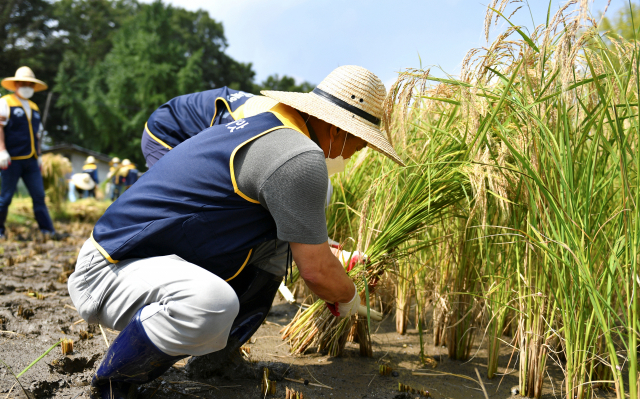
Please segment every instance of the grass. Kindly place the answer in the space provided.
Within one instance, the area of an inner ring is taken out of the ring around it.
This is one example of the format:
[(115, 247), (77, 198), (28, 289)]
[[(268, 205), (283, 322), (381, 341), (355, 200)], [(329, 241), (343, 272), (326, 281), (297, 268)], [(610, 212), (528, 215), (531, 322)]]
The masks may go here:
[[(61, 221), (70, 222), (75, 221), (82, 222), (95, 223), (102, 215), (111, 203), (110, 201), (99, 201), (92, 198), (82, 199), (73, 203), (63, 202), (57, 207), (52, 206), (47, 196), (47, 202), (50, 214), (54, 221)], [(25, 225), (33, 222), (34, 223), (31, 198), (27, 197), (14, 197), (10, 206), (7, 220), (7, 224)]]

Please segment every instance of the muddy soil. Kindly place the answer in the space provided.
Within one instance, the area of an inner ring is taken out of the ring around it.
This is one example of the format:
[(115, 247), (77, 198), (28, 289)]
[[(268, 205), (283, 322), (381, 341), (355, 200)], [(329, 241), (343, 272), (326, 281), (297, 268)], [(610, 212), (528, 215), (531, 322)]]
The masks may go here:
[[(419, 365), (419, 337), (415, 328), (402, 337), (396, 333), (393, 318), (387, 315), (383, 321), (372, 323), (373, 358), (360, 358), (358, 344), (348, 343), (344, 355), (336, 359), (312, 350), (302, 356), (289, 355), (288, 345), (281, 340), (279, 331), (295, 314), (299, 307), (285, 303), (278, 295), (267, 319), (248, 344), (248, 353), (234, 357), (225, 368), (205, 378), (183, 360), (157, 380), (140, 388), (139, 397), (144, 399), (233, 398), (260, 398), (260, 380), (263, 368), (268, 366), (276, 383), (276, 394), (270, 397), (285, 398), (285, 387), (304, 393), (304, 398), (414, 398), (420, 395), (398, 393), (398, 383), (429, 391), (433, 398), (481, 399), (485, 397), (478, 383), (457, 376), (438, 374), (442, 372), (462, 375), (477, 380), (475, 369), (480, 370), (489, 398), (508, 398), (514, 396), (511, 388), (517, 385), (517, 356), (505, 348), (500, 359), (499, 376), (491, 380), (486, 379), (486, 352), (474, 349), (475, 357), (467, 362), (449, 361), (446, 355), (446, 348), (426, 344), (426, 353), (435, 359), (435, 369)], [(67, 291), (66, 281), (73, 268), (78, 251), (90, 232), (91, 224), (58, 224), (59, 231), (69, 234), (68, 238), (58, 241), (44, 241), (33, 227), (10, 227), (8, 238), (0, 243), (0, 361), (0, 398), (49, 398), (89, 398), (88, 385), (107, 347), (106, 340), (112, 342), (119, 332), (87, 324), (77, 315)], [(18, 374), (62, 338), (74, 340), (73, 353), (63, 356), (59, 345), (20, 377), (18, 385), (12, 373)], [(545, 397), (560, 396), (562, 373), (552, 368), (549, 379), (545, 381)], [(379, 364), (389, 365), (395, 372), (386, 378), (379, 375)], [(430, 374), (426, 376), (413, 375), (414, 371)], [(429, 344), (432, 340), (428, 334), (425, 339)]]

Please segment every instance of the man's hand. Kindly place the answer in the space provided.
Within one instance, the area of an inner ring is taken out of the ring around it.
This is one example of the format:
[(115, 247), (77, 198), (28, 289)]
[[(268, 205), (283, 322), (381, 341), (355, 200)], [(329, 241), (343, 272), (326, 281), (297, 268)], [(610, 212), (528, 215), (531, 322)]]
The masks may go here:
[(334, 316), (339, 317), (349, 317), (357, 313), (360, 305), (360, 298), (358, 294), (357, 289), (354, 283), (355, 292), (354, 296), (352, 300), (346, 303), (336, 302), (334, 304), (326, 303), (327, 307)]
[(6, 150), (0, 150), (0, 169), (7, 169), (8, 167), (11, 163), (11, 158), (9, 154)]
[(293, 256), (302, 277), (309, 288), (322, 299), (329, 303), (350, 303), (353, 299), (356, 291), (353, 283), (346, 273), (344, 267), (338, 260), (331, 251), (329, 246), (326, 242), (317, 245), (296, 243), (290, 243)]

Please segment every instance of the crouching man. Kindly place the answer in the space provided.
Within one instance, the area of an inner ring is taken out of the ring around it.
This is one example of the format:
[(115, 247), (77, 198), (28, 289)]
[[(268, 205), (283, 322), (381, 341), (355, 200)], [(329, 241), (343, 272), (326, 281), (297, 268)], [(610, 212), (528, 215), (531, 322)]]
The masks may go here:
[(380, 79), (362, 67), (344, 66), (335, 70), (311, 93), (262, 92), (280, 103), (264, 113), (207, 129), (180, 144), (166, 154), (104, 213), (80, 252), (75, 271), (69, 278), (70, 295), (81, 316), (90, 323), (97, 323), (122, 331), (108, 349), (92, 382), (92, 397), (124, 398), (138, 384), (149, 382), (164, 373), (174, 362), (189, 355), (198, 356), (243, 344), (258, 328), (266, 316), (279, 285), (293, 257), (308, 287), (333, 307), (333, 313), (344, 318), (358, 311), (359, 299), (354, 285), (328, 245), (324, 206), (327, 187), (327, 159), (346, 159), (368, 145), (403, 164), (379, 128), (385, 89)]

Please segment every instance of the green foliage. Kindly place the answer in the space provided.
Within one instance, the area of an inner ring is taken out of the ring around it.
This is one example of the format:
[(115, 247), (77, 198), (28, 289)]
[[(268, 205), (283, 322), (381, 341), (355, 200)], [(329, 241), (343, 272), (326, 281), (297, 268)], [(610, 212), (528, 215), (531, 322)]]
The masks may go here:
[[(12, 76), (20, 65), (29, 65), (38, 77), (48, 83), (53, 94), (46, 127), (50, 139), (55, 143), (68, 142), (122, 158), (129, 158), (139, 165), (145, 165), (140, 150), (140, 138), (146, 120), (155, 109), (175, 96), (226, 86), (236, 89), (256, 93), (263, 89), (291, 91), (311, 91), (312, 85), (307, 82), (297, 85), (292, 77), (273, 75), (260, 84), (254, 83), (254, 72), (250, 63), (237, 62), (226, 54), (227, 43), (222, 24), (212, 19), (206, 11), (189, 11), (157, 1), (151, 4), (143, 4), (133, 0), (7, 0), (0, 10), (0, 77)], [(33, 99), (43, 110), (48, 92), (36, 94)]]
[[(139, 150), (141, 132), (148, 117), (157, 107), (175, 96), (227, 85), (247, 90), (252, 88), (253, 72), (250, 65), (238, 63), (225, 54), (226, 41), (221, 24), (213, 20), (203, 11), (192, 12), (165, 5), (158, 1), (148, 5), (132, 3), (112, 3), (136, 12), (133, 17), (114, 12), (111, 16), (119, 22), (109, 22), (105, 26), (120, 26), (113, 34), (110, 42), (100, 44), (111, 48), (102, 60), (96, 60), (91, 51), (86, 52), (69, 49), (59, 67), (55, 90), (60, 94), (56, 105), (62, 108), (71, 131), (75, 133), (76, 142), (94, 150), (129, 158), (141, 165), (145, 164)], [(75, 0), (65, 0), (73, 5)], [(90, 40), (85, 45), (92, 45)]]
[(640, 5), (636, 4), (631, 4), (631, 11), (627, 4), (616, 11), (615, 15), (611, 17), (605, 16), (600, 25), (600, 30), (604, 32), (608, 32), (608, 36), (616, 38), (620, 36), (625, 39), (630, 40), (635, 38), (634, 27), (633, 29), (634, 22), (636, 33), (640, 25)]
[(255, 86), (254, 92), (258, 93), (262, 90), (288, 91), (295, 92), (309, 92), (313, 90), (315, 86), (314, 84), (305, 81), (298, 85), (296, 83), (294, 78), (286, 75), (281, 76), (281, 77), (277, 74), (268, 76), (261, 84)]

